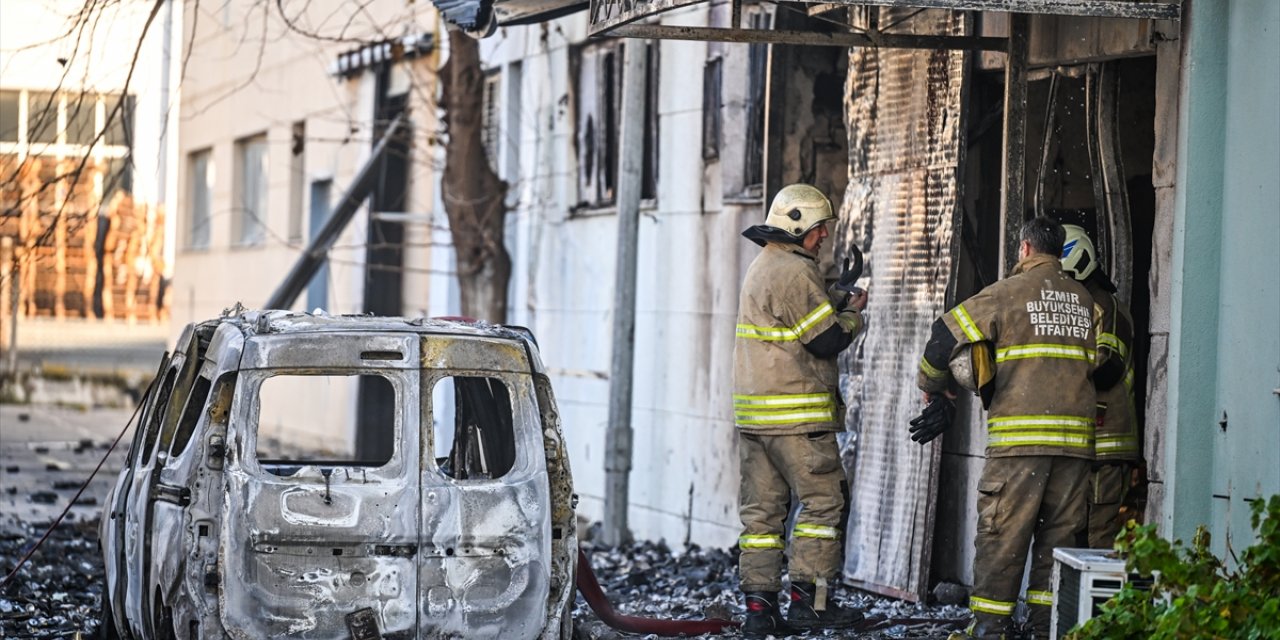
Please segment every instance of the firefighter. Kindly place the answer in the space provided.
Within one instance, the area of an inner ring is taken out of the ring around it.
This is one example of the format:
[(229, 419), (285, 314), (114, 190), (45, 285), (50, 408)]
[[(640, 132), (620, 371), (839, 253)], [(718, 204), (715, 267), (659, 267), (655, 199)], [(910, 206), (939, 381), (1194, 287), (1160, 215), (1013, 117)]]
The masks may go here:
[(1130, 485), (1129, 478), (1141, 457), (1134, 400), (1132, 355), (1133, 322), (1127, 308), (1116, 296), (1116, 287), (1099, 265), (1093, 244), (1084, 229), (1075, 225), (1064, 225), (1066, 237), (1061, 260), (1064, 271), (1086, 286), (1093, 299), (1097, 357), (1093, 380), (1097, 395), (1097, 418), (1094, 462), (1088, 484), (1088, 543), (1091, 548), (1111, 548), (1121, 527), (1117, 517)]
[[(863, 327), (861, 312), (868, 300), (865, 291), (825, 290), (816, 259), (834, 213), (826, 196), (812, 185), (796, 184), (781, 189), (771, 203), (765, 223), (748, 228), (742, 235), (764, 247), (749, 267), (740, 296), (734, 356), (733, 398), (741, 461), (740, 515), (744, 526), (740, 541), (740, 584), (748, 609), (742, 632), (749, 637), (787, 634), (794, 630), (848, 627), (864, 619), (860, 612), (837, 605), (830, 592), (842, 558), (842, 514), (846, 503), (847, 485), (834, 432), (843, 429), (843, 408), (838, 390), (837, 356)], [(801, 505), (790, 535), (791, 604), (784, 621), (777, 602), (787, 537), (784, 530), (793, 493)]]
[(1093, 455), (1095, 394), (1090, 377), (1095, 350), (1091, 298), (1086, 288), (1063, 272), (1060, 263), (1065, 231), (1058, 222), (1040, 216), (1022, 225), (1019, 260), (1010, 277), (987, 287), (937, 319), (919, 365), (918, 382), (929, 405), (912, 424), (912, 438), (924, 444), (946, 430), (954, 413), (952, 359), (972, 344), (969, 355), (995, 353), (970, 367), (988, 372), (966, 386), (977, 387), (988, 411), (986, 461), (979, 483), (974, 586), (970, 606), (975, 618), (967, 630), (952, 637), (1005, 638), (1012, 632), (1011, 618), (1020, 589), (1029, 546), (1032, 554), (1027, 597), (1030, 627), (1037, 638), (1047, 637), (1052, 595), (1049, 584), (1055, 546), (1074, 546), (1085, 525), (1085, 487)]

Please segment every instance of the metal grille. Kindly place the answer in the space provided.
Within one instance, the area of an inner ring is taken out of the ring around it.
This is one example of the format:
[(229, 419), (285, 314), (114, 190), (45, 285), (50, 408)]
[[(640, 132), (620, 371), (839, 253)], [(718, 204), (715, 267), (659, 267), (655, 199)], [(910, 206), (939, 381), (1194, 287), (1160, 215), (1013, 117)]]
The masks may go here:
[[(945, 310), (952, 271), (953, 229), (959, 215), (958, 169), (963, 154), (962, 91), (967, 54), (959, 51), (852, 48), (845, 95), (850, 177), (838, 231), (837, 259), (856, 241), (866, 254), (870, 293), (869, 328), (858, 348), (844, 358), (842, 387), (849, 410), (847, 427), (853, 434), (845, 444), (844, 457), (852, 472), (851, 512), (846, 541), (845, 578), (861, 588), (918, 601), (927, 590), (940, 444), (921, 446), (909, 440), (906, 423), (922, 409), (920, 392), (915, 388), (915, 372), (933, 320)], [(900, 25), (895, 31), (921, 34), (964, 35), (965, 17), (947, 12), (924, 12), (910, 19), (904, 10), (884, 9), (879, 23)]]

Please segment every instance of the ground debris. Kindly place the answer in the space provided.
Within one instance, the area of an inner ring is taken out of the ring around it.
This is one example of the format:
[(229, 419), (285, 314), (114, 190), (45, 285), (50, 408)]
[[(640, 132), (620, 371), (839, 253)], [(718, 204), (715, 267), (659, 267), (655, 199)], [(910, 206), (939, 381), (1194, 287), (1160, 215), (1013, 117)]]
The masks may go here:
[[(736, 557), (731, 551), (690, 545), (679, 551), (671, 551), (664, 542), (637, 542), (614, 548), (598, 546), (586, 541), (584, 545), (596, 576), (614, 607), (623, 614), (672, 619), (732, 618), (740, 621), (744, 613), (737, 587)], [(868, 617), (857, 629), (811, 633), (803, 637), (863, 639), (869, 640), (946, 638), (951, 631), (962, 628), (968, 621), (969, 611), (957, 606), (912, 604), (851, 589), (840, 589), (835, 597), (842, 605), (861, 608)], [(600, 622), (580, 595), (574, 608), (575, 640), (617, 640), (636, 637), (615, 632)], [(725, 637), (739, 637), (734, 632)]]
[[(0, 638), (72, 638), (79, 634), (90, 638), (98, 627), (103, 573), (97, 538), (97, 521), (64, 522), (55, 529), (0, 595)], [(37, 542), (49, 523), (9, 526), (0, 535), (0, 576), (8, 575), (31, 546)]]

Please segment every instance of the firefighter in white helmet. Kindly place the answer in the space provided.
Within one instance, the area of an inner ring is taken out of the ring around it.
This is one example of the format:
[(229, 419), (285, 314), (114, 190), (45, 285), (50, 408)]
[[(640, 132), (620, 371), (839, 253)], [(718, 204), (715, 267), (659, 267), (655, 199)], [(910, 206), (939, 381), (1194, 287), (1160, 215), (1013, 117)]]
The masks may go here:
[[(741, 461), (740, 514), (744, 528), (740, 540), (740, 579), (748, 610), (742, 632), (749, 637), (786, 634), (794, 630), (849, 627), (863, 619), (861, 612), (837, 605), (830, 590), (840, 568), (847, 484), (834, 432), (843, 430), (843, 407), (840, 400), (836, 359), (863, 327), (861, 313), (868, 300), (865, 292), (852, 286), (858, 274), (846, 272), (832, 288), (825, 287), (816, 260), (834, 214), (826, 196), (814, 186), (797, 184), (785, 187), (774, 197), (764, 224), (751, 227), (742, 234), (764, 248), (747, 271), (740, 297), (734, 355), (733, 398)], [(802, 505), (790, 534), (791, 603), (785, 621), (781, 616), (777, 600), (788, 536), (784, 529), (793, 492)]]
[(1088, 512), (1088, 541), (1091, 548), (1111, 548), (1122, 525), (1117, 515), (1129, 489), (1131, 474), (1142, 458), (1134, 399), (1132, 346), (1134, 335), (1133, 322), (1127, 308), (1116, 296), (1116, 287), (1100, 266), (1094, 246), (1084, 228), (1074, 225), (1064, 225), (1066, 236), (1061, 260), (1064, 271), (1085, 285), (1092, 297), (1097, 348), (1093, 380), (1097, 393), (1095, 460), (1089, 479)]
[[(1086, 480), (1092, 460), (1095, 392), (1090, 378), (1095, 347), (1090, 294), (1084, 286), (1063, 272), (1060, 262), (1065, 233), (1059, 223), (1044, 216), (1023, 223), (1018, 263), (1009, 276), (966, 299), (936, 320), (919, 365), (918, 383), (929, 405), (911, 424), (911, 439), (928, 444), (951, 425), (957, 368), (961, 375), (960, 384), (978, 389), (987, 410), (986, 459), (978, 485), (973, 588), (969, 604), (975, 618), (969, 628), (951, 637), (1004, 640), (1012, 634), (1012, 617), (1030, 554), (1026, 599), (1031, 636), (1048, 638), (1053, 548), (1073, 545), (1085, 525)], [(956, 362), (969, 344), (970, 362)]]

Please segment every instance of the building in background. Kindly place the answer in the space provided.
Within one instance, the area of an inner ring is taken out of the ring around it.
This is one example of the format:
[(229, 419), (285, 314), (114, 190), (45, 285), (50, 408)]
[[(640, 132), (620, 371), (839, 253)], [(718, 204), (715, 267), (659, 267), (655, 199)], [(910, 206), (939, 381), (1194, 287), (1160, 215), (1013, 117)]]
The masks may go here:
[[(181, 3), (7, 2), (0, 10), (0, 237), (13, 244), (1, 258), (15, 265), (16, 275), (3, 278), (1, 344), (7, 348), (14, 314), (11, 302), (16, 294), (19, 329), (17, 345), (25, 363), (64, 361), (68, 364), (110, 368), (139, 348), (158, 356), (157, 326), (166, 318), (165, 284), (172, 265), (173, 152), (176, 148), (175, 26)], [(142, 325), (127, 329), (110, 328), (113, 320)]]
[[(182, 23), (185, 68), (182, 79), (174, 277), (170, 289), (171, 335), (177, 335), (187, 323), (212, 318), (239, 303), (249, 308), (263, 308), (333, 212), (347, 197), (360, 206), (307, 287), (281, 307), (335, 314), (420, 315), (427, 313), (431, 262), (431, 212), (435, 210), (436, 150), (435, 10), (429, 5), (386, 0), (360, 4), (328, 0), (303, 3), (191, 3)], [(320, 413), (350, 413), (353, 422), (375, 420), (386, 400), (383, 388), (366, 389), (353, 379), (319, 398), (292, 398), (299, 421)], [(396, 120), (404, 131), (369, 168), (373, 147)], [(373, 172), (372, 190), (350, 195), (356, 176), (367, 168)]]
[[(1102, 254), (1140, 322), (1134, 383), (1143, 415), (1148, 494), (1129, 511), (1184, 539), (1201, 523), (1209, 524), (1220, 552), (1248, 537), (1248, 501), (1280, 491), (1276, 443), (1280, 379), (1280, 263), (1262, 243), (1280, 235), (1274, 209), (1279, 141), (1275, 110), (1280, 51), (1264, 36), (1278, 24), (1272, 3), (1098, 3), (1076, 6), (1030, 0), (1014, 3), (1032, 16), (982, 11), (984, 2), (902, 2), (895, 7), (824, 5), (809, 13), (742, 6), (744, 27), (801, 32), (828, 42), (873, 33), (881, 46), (848, 48), (685, 41), (729, 24), (731, 5), (694, 4), (618, 30), (655, 40), (609, 38), (612, 28), (587, 26), (584, 15), (502, 30), (484, 42), (492, 98), (485, 110), (493, 165), (514, 188), (508, 237), (513, 263), (511, 320), (533, 327), (555, 379), (586, 518), (602, 515), (616, 228), (614, 202), (623, 46), (647, 46), (648, 68), (639, 257), (630, 519), (635, 536), (729, 546), (737, 536), (737, 459), (728, 389), (738, 285), (754, 248), (737, 234), (762, 216), (767, 197), (789, 181), (813, 181), (842, 203), (834, 257), (856, 242), (868, 256), (870, 330), (841, 365), (849, 411), (845, 456), (854, 489), (845, 578), (859, 586), (916, 600), (940, 580), (972, 583), (972, 525), (985, 430), (978, 408), (942, 442), (922, 449), (906, 437), (906, 423), (919, 409), (913, 373), (932, 318), (1010, 268), (1005, 246), (1023, 218), (1042, 212), (1088, 227), (1101, 238)], [(1013, 86), (1022, 129), (1005, 136), (1007, 48), (1011, 34), (1026, 39), (1025, 93)], [(608, 21), (612, 5), (642, 15), (669, 5), (603, 2), (599, 18)], [(918, 36), (957, 38), (931, 47)], [(1003, 188), (1008, 175), (1023, 176), (1018, 189)]]

